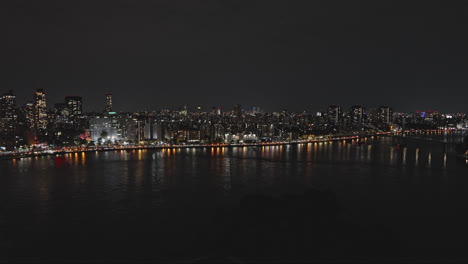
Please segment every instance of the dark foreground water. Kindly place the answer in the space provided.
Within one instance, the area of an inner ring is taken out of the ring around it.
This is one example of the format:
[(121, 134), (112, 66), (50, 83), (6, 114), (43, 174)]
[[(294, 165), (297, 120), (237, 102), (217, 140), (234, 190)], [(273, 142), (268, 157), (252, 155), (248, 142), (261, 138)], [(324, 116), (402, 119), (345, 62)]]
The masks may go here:
[[(62, 156), (0, 161), (0, 261), (17, 262), (86, 261), (94, 262), (173, 261), (188, 263), (223, 262), (239, 263), (253, 261), (380, 261), (387, 260), (399, 262), (456, 260), (462, 262), (468, 259), (468, 167), (465, 161), (457, 159), (449, 144), (445, 149), (441, 143), (413, 139), (405, 141), (406, 147), (397, 149), (398, 138), (376, 137), (361, 145), (353, 141), (268, 147), (126, 151), (69, 154)], [(456, 142), (458, 135), (449, 135), (449, 139)], [(444, 138), (435, 134), (432, 138)]]

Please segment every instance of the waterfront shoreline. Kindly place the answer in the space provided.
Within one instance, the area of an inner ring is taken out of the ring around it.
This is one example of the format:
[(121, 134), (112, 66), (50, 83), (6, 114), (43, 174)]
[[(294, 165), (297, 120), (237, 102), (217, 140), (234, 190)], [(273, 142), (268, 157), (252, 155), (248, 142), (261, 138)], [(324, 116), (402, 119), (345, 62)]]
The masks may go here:
[[(49, 150), (51, 149), (42, 152), (6, 154), (0, 154), (0, 160), (9, 160), (16, 159), (58, 155), (88, 152), (100, 152), (122, 150), (148, 150), (152, 149), (156, 150), (171, 149), (202, 148), (217, 148), (254, 147), (277, 146), (292, 145), (340, 141), (345, 140), (355, 140), (361, 138), (367, 138), (379, 136), (404, 137), (401, 132), (393, 133), (395, 132), (378, 132), (378, 133), (359, 135), (354, 134), (352, 135), (347, 135), (337, 136), (327, 135), (320, 138), (307, 140), (284, 141), (278, 142), (265, 142), (247, 143), (225, 144), (191, 144), (175, 145), (171, 144), (159, 145), (142, 145), (120, 146), (109, 146), (103, 147), (101, 146), (89, 148), (76, 148)], [(435, 132), (458, 131), (456, 130), (427, 130), (423, 131), (408, 131), (404, 133), (416, 133), (421, 132), (425, 133), (430, 132)]]
[(387, 136), (387, 134), (369, 134), (367, 135), (358, 135), (335, 138), (325, 138), (299, 141), (277, 142), (246, 143), (232, 144), (213, 144), (169, 145), (153, 145), (131, 146), (105, 147), (88, 148), (82, 149), (81, 148), (70, 150), (47, 150), (50, 152), (43, 152), (19, 154), (10, 155), (10, 154), (0, 155), (0, 160), (6, 160), (46, 156), (69, 154), (87, 152), (101, 152), (121, 150), (148, 150), (152, 149), (157, 150), (167, 149), (208, 148), (224, 148), (247, 147), (256, 147), (275, 146), (292, 145), (329, 142), (347, 140), (353, 140), (361, 138), (367, 138), (377, 136)]

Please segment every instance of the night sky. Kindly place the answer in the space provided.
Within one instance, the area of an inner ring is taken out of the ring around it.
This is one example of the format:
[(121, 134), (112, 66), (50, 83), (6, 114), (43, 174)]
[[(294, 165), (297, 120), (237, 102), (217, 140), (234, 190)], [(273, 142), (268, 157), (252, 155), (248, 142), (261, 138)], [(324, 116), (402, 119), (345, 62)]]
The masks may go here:
[(246, 106), (258, 106), (270, 111), (287, 109), (291, 111), (319, 110), (332, 103), (348, 107), (354, 103), (368, 106), (391, 105), (397, 111), (436, 110), (447, 112), (468, 112), (468, 37), (468, 10), (462, 1), (394, 1), (229, 1), (131, 1), (30, 1), (4, 1), (0, 4), (1, 66), (0, 91), (14, 89), (20, 105), (31, 99), (33, 91), (40, 87), (47, 90), (49, 106), (60, 101), (67, 95), (82, 95), (85, 111), (101, 111), (104, 106), (104, 92), (114, 93), (114, 104), (117, 111), (131, 111), (170, 108), (176, 109), (185, 104), (194, 109), (198, 104), (206, 107), (219, 106), (229, 111), (236, 102)]

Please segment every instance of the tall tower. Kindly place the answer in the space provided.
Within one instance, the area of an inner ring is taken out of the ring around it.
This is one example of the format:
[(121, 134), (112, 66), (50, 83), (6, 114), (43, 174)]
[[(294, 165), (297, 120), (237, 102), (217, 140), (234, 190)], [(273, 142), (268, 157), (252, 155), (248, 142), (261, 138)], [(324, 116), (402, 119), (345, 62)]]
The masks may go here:
[(37, 89), (35, 93), (34, 94), (34, 118), (35, 128), (38, 129), (46, 129), (47, 127), (47, 117), (46, 98), (46, 94), (44, 90), (42, 89)]
[(340, 121), (342, 113), (342, 111), (341, 107), (334, 105), (330, 105), (328, 108), (328, 115), (327, 113), (328, 118), (328, 122), (336, 124), (338, 124)]
[(14, 95), (12, 90), (10, 90), (0, 96), (0, 118), (16, 119), (16, 96)]
[(16, 102), (16, 97), (11, 90), (5, 93), (0, 96), (0, 143), (5, 143), (10, 146), (15, 144), (16, 134), (17, 121)]
[(365, 109), (363, 106), (357, 105), (353, 105), (350, 110), (350, 117), (351, 125), (357, 128), (361, 131), (363, 129), (363, 125), (365, 120), (366, 115), (365, 114)]
[(25, 121), (29, 130), (33, 131), (35, 129), (34, 104), (33, 102), (27, 102), (22, 108), (23, 116), (24, 114)]
[(391, 108), (387, 106), (380, 106), (379, 109), (379, 116), (380, 122), (382, 122), (388, 124), (392, 123), (393, 119), (393, 112)]
[(108, 113), (113, 111), (112, 100), (112, 95), (111, 93), (107, 93), (106, 95), (105, 93), (106, 99), (106, 103), (105, 112), (107, 112)]
[(82, 97), (78, 96), (66, 96), (65, 99), (65, 101), (68, 107), (71, 116), (81, 115), (82, 113)]

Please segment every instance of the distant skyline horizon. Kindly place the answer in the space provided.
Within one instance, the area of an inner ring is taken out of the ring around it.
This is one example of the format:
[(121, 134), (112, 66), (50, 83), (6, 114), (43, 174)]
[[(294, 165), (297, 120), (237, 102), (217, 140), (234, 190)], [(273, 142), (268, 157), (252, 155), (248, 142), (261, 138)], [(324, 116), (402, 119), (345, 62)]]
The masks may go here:
[[(442, 109), (435, 109), (434, 107), (422, 108), (404, 111), (395, 108), (394, 106), (386, 104), (373, 104), (369, 105), (356, 103), (350, 103), (342, 104), (332, 103), (321, 105), (309, 106), (309, 109), (298, 110), (294, 110), (286, 108), (268, 109), (262, 106), (262, 104), (242, 104), (242, 102), (234, 102), (230, 104), (221, 105), (188, 103), (170, 105), (170, 104), (155, 106), (157, 108), (133, 109), (129, 110), (125, 107), (121, 110), (117, 109), (125, 105), (123, 101), (117, 100), (121, 97), (116, 98), (114, 93), (108, 89), (103, 89), (101, 96), (91, 95), (92, 100), (95, 104), (90, 106), (86, 102), (88, 97), (77, 94), (67, 94), (63, 95), (62, 99), (57, 99), (58, 95), (52, 95), (46, 88), (43, 87), (39, 88), (33, 89), (30, 95), (22, 94), (20, 95), (16, 93), (15, 89), (2, 89), (0, 91), (0, 95), (11, 90), (16, 97), (17, 107), (19, 107), (29, 102), (33, 102), (33, 94), (38, 89), (43, 89), (47, 96), (47, 109), (53, 109), (56, 103), (65, 103), (65, 96), (79, 96), (83, 98), (83, 112), (103, 112), (105, 105), (105, 95), (109, 93), (113, 95), (113, 105), (116, 112), (128, 112), (151, 111), (157, 111), (163, 109), (177, 110), (182, 108), (186, 105), (188, 109), (193, 111), (199, 106), (201, 106), (203, 111), (209, 111), (214, 107), (219, 107), (223, 111), (231, 111), (235, 104), (241, 104), (242, 109), (248, 110), (250, 108), (257, 107), (266, 112), (279, 112), (285, 110), (292, 112), (301, 112), (305, 111), (310, 112), (314, 112), (325, 111), (328, 106), (335, 105), (347, 109), (354, 105), (359, 105), (365, 107), (366, 109), (377, 108), (381, 106), (387, 106), (392, 108), (396, 112), (406, 113), (417, 112), (430, 112), (453, 113), (468, 113), (463, 111), (445, 111)], [(101, 105), (96, 105), (96, 98), (102, 99)], [(297, 107), (292, 109), (298, 109)]]

